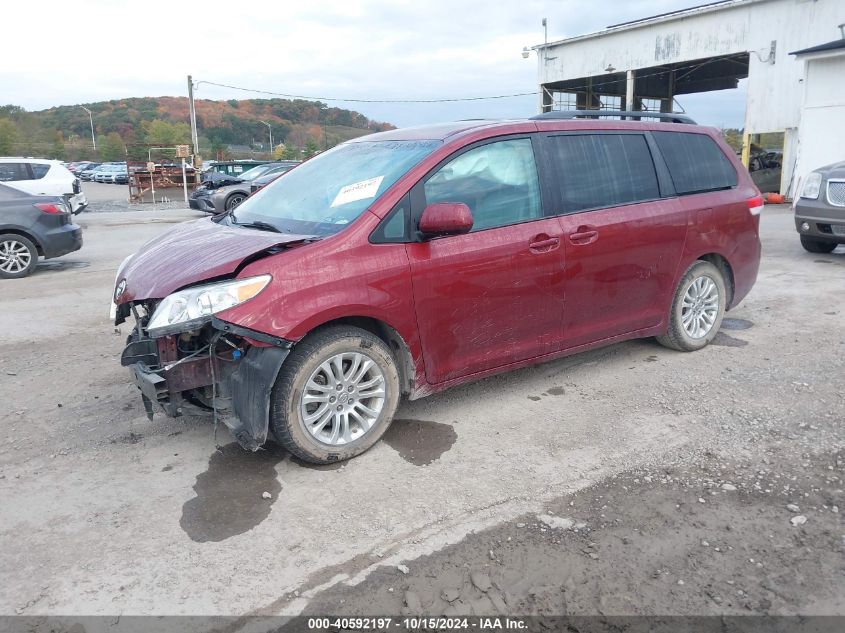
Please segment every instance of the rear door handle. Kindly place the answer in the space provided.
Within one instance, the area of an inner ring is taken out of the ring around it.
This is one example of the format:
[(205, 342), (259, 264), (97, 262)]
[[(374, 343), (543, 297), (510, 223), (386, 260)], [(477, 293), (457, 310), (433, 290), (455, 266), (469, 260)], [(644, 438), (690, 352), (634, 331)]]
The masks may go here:
[(595, 241), (598, 237), (598, 231), (594, 230), (587, 230), (570, 234), (569, 239), (572, 243), (580, 245), (584, 244), (588, 244)]

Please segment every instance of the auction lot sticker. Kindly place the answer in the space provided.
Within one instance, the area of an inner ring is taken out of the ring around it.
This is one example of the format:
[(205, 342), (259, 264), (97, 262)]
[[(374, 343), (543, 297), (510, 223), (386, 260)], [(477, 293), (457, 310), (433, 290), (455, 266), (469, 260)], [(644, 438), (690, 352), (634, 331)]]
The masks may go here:
[(375, 197), (384, 178), (384, 176), (373, 178), (355, 183), (344, 187), (340, 190), (331, 204), (332, 208), (356, 201)]

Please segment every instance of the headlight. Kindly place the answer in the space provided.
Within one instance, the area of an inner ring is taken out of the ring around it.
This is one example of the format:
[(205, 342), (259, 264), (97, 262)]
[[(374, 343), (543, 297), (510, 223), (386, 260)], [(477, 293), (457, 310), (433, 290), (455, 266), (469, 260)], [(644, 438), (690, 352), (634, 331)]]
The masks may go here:
[(153, 338), (159, 337), (196, 328), (211, 320), (213, 314), (243, 303), (259, 294), (267, 285), (272, 278), (269, 274), (254, 277), (193, 287), (168, 295), (158, 306), (148, 324), (148, 333)]
[(817, 199), (819, 196), (822, 178), (821, 174), (817, 172), (811, 172), (808, 176), (804, 184), (801, 195), (802, 198)]

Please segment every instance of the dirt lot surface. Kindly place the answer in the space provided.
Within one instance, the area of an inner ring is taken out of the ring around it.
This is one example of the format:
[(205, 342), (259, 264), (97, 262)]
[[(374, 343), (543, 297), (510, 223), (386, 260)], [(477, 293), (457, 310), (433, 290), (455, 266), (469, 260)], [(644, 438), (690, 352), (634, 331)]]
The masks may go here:
[(725, 614), (845, 614), (845, 485), (845, 248), (823, 256), (802, 251), (787, 207), (766, 207), (762, 222), (764, 257), (757, 286), (729, 317), (714, 345), (692, 355), (670, 351), (649, 340), (630, 342), (486, 380), (402, 406), (386, 439), (360, 458), (328, 468), (300, 464), (276, 447), (251, 455), (238, 448), (223, 428), (215, 439), (208, 418), (145, 419), (139, 396), (118, 360), (126, 334), (107, 322), (108, 304), (116, 266), (146, 240), (193, 214), (185, 211), (82, 214), (86, 246), (78, 253), (42, 265), (32, 278), (2, 283), (0, 319), (0, 614), (294, 614), (298, 613)]

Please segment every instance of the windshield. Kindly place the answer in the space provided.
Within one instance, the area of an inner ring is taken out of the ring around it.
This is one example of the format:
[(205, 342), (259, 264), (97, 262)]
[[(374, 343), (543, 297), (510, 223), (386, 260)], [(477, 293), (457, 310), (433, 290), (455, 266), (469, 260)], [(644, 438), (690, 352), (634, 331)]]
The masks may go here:
[(238, 223), (267, 222), (281, 231), (306, 235), (330, 235), (338, 232), (361, 215), (382, 194), (410, 169), (441, 145), (441, 141), (363, 141), (340, 145), (300, 165), (249, 198), (240, 205), (230, 219)]
[(267, 171), (274, 166), (271, 163), (266, 165), (262, 165), (256, 166), (236, 176), (239, 180), (251, 180), (267, 172)]

